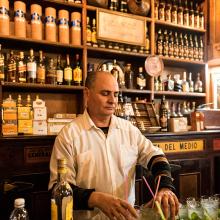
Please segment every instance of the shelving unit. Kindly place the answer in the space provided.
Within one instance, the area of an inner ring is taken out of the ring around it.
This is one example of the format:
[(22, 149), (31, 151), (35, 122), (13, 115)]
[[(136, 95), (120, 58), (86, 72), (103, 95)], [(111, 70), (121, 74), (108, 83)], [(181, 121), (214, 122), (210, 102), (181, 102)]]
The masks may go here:
[[(0, 35), (0, 39), (3, 49), (9, 49), (28, 50), (33, 47), (35, 51), (42, 50), (46, 53), (59, 54), (71, 54), (80, 53), (82, 59), (83, 79), (84, 84), (87, 74), (87, 64), (91, 62), (95, 63), (95, 70), (100, 64), (106, 60), (112, 60), (116, 58), (119, 63), (123, 66), (127, 63), (131, 63), (134, 68), (134, 72), (137, 72), (138, 66), (144, 66), (145, 59), (150, 55), (155, 55), (156, 32), (158, 27), (174, 29), (178, 31), (198, 33), (204, 36), (204, 46), (207, 39), (207, 30), (182, 26), (158, 20), (154, 18), (154, 4), (155, 0), (151, 0), (151, 9), (149, 15), (144, 18), (149, 29), (150, 45), (150, 54), (123, 51), (105, 48), (98, 48), (86, 45), (86, 19), (88, 15), (96, 16), (96, 14), (98, 7), (87, 5), (86, 0), (82, 0), (82, 4), (76, 4), (71, 2), (67, 2), (59, 0), (52, 0), (38, 1), (26, 1), (27, 5), (27, 13), (29, 16), (29, 10), (31, 3), (38, 3), (42, 5), (43, 13), (45, 8), (49, 6), (54, 7), (58, 10), (61, 9), (66, 9), (69, 11), (79, 11), (82, 15), (81, 25), (82, 31), (82, 46), (77, 46), (55, 42), (51, 42), (44, 40), (34, 40), (30, 38), (22, 38), (11, 35), (10, 36)], [(65, 113), (82, 113), (83, 109), (83, 86), (60, 86), (45, 84), (46, 85), (34, 84), (30, 84), (8, 83), (6, 82), (0, 86), (1, 94), (0, 96), (1, 100), (12, 93), (15, 99), (18, 93), (26, 95), (27, 93), (31, 93), (33, 99), (36, 94), (39, 94), (45, 100), (48, 108), (48, 113), (50, 117), (53, 114), (55, 110)], [(205, 57), (204, 61), (193, 61), (182, 59), (171, 58), (162, 56), (165, 68), (175, 71), (185, 70), (195, 72), (201, 72), (201, 77), (204, 84), (204, 93), (187, 93), (179, 92), (155, 91), (152, 93), (154, 85), (153, 77), (147, 76), (147, 86), (145, 90), (129, 89), (121, 89), (122, 93), (133, 98), (137, 97), (146, 98), (148, 101), (154, 99), (160, 99), (164, 95), (171, 100), (182, 100), (186, 99), (191, 101), (196, 100), (200, 104), (208, 101), (209, 97), (207, 91), (209, 91), (209, 82), (206, 73), (207, 72), (206, 57)], [(128, 13), (127, 16), (134, 17), (144, 17)], [(120, 16), (125, 13), (110, 11)], [(206, 6), (203, 8), (207, 9), (207, 0), (201, 2)], [(55, 101), (58, 108), (54, 109), (53, 106)], [(207, 15), (207, 11), (205, 11), (205, 16)], [(195, 74), (192, 79), (195, 80)], [(206, 54), (206, 47), (204, 52)], [(207, 17), (205, 17), (206, 22)]]

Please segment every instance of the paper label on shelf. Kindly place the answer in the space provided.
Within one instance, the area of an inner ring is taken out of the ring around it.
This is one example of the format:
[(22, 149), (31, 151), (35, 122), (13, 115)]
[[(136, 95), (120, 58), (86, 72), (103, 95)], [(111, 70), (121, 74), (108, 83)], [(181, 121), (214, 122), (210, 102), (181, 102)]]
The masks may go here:
[(198, 140), (187, 140), (163, 142), (153, 142), (154, 145), (162, 149), (164, 153), (181, 153), (186, 152), (199, 151), (203, 151), (204, 149), (204, 140), (200, 139), (196, 139)]

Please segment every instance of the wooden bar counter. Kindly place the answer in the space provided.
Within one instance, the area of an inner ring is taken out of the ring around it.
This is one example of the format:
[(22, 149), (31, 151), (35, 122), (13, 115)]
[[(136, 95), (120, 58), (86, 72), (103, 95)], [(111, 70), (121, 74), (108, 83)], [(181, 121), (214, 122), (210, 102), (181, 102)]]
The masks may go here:
[[(5, 213), (1, 212), (0, 219), (6, 219), (13, 206), (13, 199), (18, 196), (22, 196), (26, 198), (27, 207), (32, 219), (49, 219), (50, 211), (50, 197), (47, 191), (47, 186), (49, 179), (49, 160), (55, 136), (30, 136), (8, 137), (0, 138), (0, 178), (1, 182), (0, 201), (0, 210), (6, 210)], [(220, 192), (218, 187), (220, 183), (220, 177), (217, 173), (217, 169), (220, 165), (220, 130), (206, 130), (208, 131), (179, 133), (148, 133), (144, 135), (158, 146), (162, 147), (169, 160), (172, 165), (172, 172), (178, 196), (182, 200), (189, 196), (193, 196), (198, 197), (202, 195), (208, 195)], [(141, 180), (141, 176), (144, 170), (137, 168), (137, 182), (136, 186), (137, 202), (139, 204), (145, 201), (145, 187)], [(5, 182), (18, 184), (18, 188), (9, 191), (11, 185), (4, 184)], [(32, 184), (32, 187), (24, 187), (19, 190), (21, 183)]]

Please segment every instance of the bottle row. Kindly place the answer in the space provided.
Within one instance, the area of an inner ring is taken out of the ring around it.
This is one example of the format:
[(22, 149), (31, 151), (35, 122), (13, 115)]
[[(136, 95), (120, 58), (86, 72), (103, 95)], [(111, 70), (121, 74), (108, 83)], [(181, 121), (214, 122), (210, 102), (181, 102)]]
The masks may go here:
[(61, 55), (59, 55), (55, 58), (49, 57), (44, 57), (42, 51), (39, 51), (39, 58), (35, 58), (33, 49), (30, 49), (29, 56), (24, 57), (24, 52), (20, 50), (19, 54), (14, 54), (13, 50), (10, 51), (10, 55), (6, 53), (6, 57), (1, 51), (0, 56), (0, 81), (26, 83), (35, 83), (61, 85), (74, 85), (78, 86), (82, 84), (82, 72), (80, 54), (75, 54), (72, 64), (71, 65), (69, 53), (66, 56), (66, 61), (61, 60)]
[(166, 28), (163, 32), (161, 28), (158, 31), (156, 43), (156, 54), (165, 56), (166, 57), (174, 58), (187, 59), (193, 61), (204, 61), (204, 47), (203, 36), (195, 34), (195, 35), (185, 33), (181, 32), (179, 33), (175, 31), (174, 33), (171, 29), (168, 33), (168, 31)]
[[(30, 4), (30, 15), (28, 18), (26, 11), (26, 6), (25, 2), (21, 1), (15, 1), (13, 6), (14, 10), (14, 17), (10, 19), (14, 21), (14, 28), (10, 30), (13, 26), (10, 24), (9, 1), (5, 0), (0, 2), (0, 6), (3, 10), (2, 15), (0, 18), (0, 34), (6, 35), (13, 34), (17, 37), (22, 37), (24, 38), (29, 37), (35, 40), (42, 40), (44, 39), (48, 41), (65, 43), (75, 45), (81, 45), (81, 13), (77, 12), (71, 12), (71, 16), (68, 10), (61, 9), (57, 11), (52, 7), (46, 7), (44, 15), (42, 13), (42, 6), (38, 4)], [(27, 24), (30, 20), (30, 34), (29, 31)], [(41, 17), (44, 16), (44, 19)]]
[(164, 21), (183, 26), (201, 29), (205, 29), (204, 18), (204, 13), (202, 9), (201, 4), (199, 5), (197, 1), (177, 0), (158, 0), (156, 1), (155, 2), (155, 11), (154, 9), (155, 15), (154, 13), (155, 18), (159, 20)]
[(112, 42), (100, 40), (97, 39), (97, 34), (96, 19), (92, 17), (87, 17), (87, 38), (86, 42), (87, 46), (90, 46), (104, 48), (119, 50), (123, 51), (139, 53), (144, 53), (149, 54), (150, 52), (150, 41), (148, 31), (148, 27), (146, 27), (146, 42), (145, 46), (139, 46), (124, 44), (122, 43)]
[(180, 74), (174, 74), (173, 76), (173, 80), (171, 74), (168, 74), (166, 78), (163, 80), (162, 81), (161, 76), (155, 77), (154, 80), (154, 90), (157, 91), (168, 91), (187, 92), (197, 92), (202, 93), (203, 91), (203, 84), (200, 78), (200, 73), (197, 73), (197, 76), (195, 82), (192, 79), (192, 74), (190, 71), (188, 75), (188, 80), (186, 74), (188, 73), (184, 72), (183, 73), (182, 80)]

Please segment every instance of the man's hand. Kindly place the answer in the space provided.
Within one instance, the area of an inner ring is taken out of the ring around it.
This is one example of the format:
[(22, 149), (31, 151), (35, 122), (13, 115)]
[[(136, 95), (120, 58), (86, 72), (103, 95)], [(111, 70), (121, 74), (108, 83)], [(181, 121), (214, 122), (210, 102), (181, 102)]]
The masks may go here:
[[(156, 199), (160, 204), (166, 219), (168, 219), (168, 217), (173, 220), (175, 220), (175, 216), (178, 215), (179, 205), (179, 204), (178, 200), (176, 196), (170, 189), (167, 188), (163, 188), (159, 190), (157, 194)], [(152, 200), (147, 204), (147, 206), (151, 207), (153, 202), (153, 200)]]
[(98, 192), (93, 192), (90, 196), (88, 203), (89, 207), (92, 208), (96, 207), (98, 208), (107, 216), (112, 220), (131, 220), (129, 219), (137, 218), (137, 214), (134, 208), (128, 203), (126, 201), (113, 196), (106, 193)]

